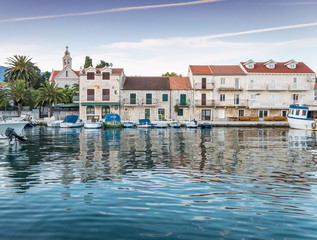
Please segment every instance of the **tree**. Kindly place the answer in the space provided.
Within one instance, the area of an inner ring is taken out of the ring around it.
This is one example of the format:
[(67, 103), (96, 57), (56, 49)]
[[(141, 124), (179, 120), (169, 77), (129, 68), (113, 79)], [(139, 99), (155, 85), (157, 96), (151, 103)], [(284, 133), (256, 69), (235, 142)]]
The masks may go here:
[(88, 67), (92, 66), (92, 59), (88, 56), (86, 56), (85, 61), (84, 68), (88, 68)]
[(48, 103), (49, 104), (50, 116), (53, 116), (53, 103), (56, 104), (64, 101), (65, 97), (64, 93), (62, 88), (58, 87), (55, 82), (46, 82), (42, 84), (41, 85), (41, 86), (38, 91), (39, 91), (39, 95), (37, 101), (37, 105), (41, 103), (42, 104)]
[(20, 117), (22, 109), (22, 104), (24, 99), (26, 95), (25, 81), (23, 80), (17, 80), (17, 81), (12, 84), (11, 83), (9, 94), (10, 98), (16, 102), (18, 106), (18, 114)]
[(175, 77), (182, 77), (182, 75), (180, 74), (178, 75), (177, 73), (173, 72), (169, 73), (169, 72), (164, 73), (166, 74), (162, 74), (162, 76)]
[(23, 80), (24, 81), (27, 88), (32, 87), (35, 82), (39, 76), (40, 70), (32, 61), (32, 58), (30, 58), (26, 56), (14, 55), (13, 57), (7, 58), (8, 62), (6, 63), (8, 68), (5, 71), (5, 81), (12, 83), (13, 83), (19, 80)]
[(43, 73), (39, 73), (35, 82), (33, 85), (33, 88), (36, 89), (40, 88), (42, 83), (43, 83), (49, 80), (51, 73), (47, 71)]
[(104, 61), (105, 60), (100, 60), (100, 64), (97, 65), (96, 68), (102, 68), (106, 66), (107, 66), (107, 67), (111, 65), (109, 63)]
[(67, 87), (63, 89), (62, 90), (64, 94), (64, 102), (65, 104), (70, 103), (72, 103), (74, 95), (75, 97), (77, 93), (76, 90)]
[(0, 89), (0, 107), (5, 107), (9, 105), (11, 98), (10, 89), (6, 88), (7, 87), (3, 87), (1, 88)]
[(24, 105), (28, 106), (32, 109), (35, 109), (37, 105), (37, 101), (39, 94), (38, 90), (34, 89), (35, 88), (30, 88), (26, 90), (24, 101)]

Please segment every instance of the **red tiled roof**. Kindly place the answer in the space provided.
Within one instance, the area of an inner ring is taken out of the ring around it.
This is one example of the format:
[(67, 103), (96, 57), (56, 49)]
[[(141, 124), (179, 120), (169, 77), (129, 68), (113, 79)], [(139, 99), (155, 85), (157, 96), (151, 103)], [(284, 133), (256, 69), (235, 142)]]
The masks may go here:
[(55, 77), (62, 71), (59, 70), (57, 70), (53, 72), (51, 80), (53, 83), (55, 81)]
[[(122, 68), (111, 68), (112, 70), (112, 74), (116, 75), (120, 75), (122, 74), (124, 69)], [(94, 68), (96, 69), (96, 73), (101, 73), (101, 69), (103, 68)], [(86, 69), (82, 69), (84, 70), (81, 72), (86, 73)]]
[(213, 73), (213, 74), (218, 75), (246, 75), (246, 74), (241, 68), (239, 65), (211, 65), (208, 67), (210, 67)]
[(123, 87), (123, 90), (170, 90), (169, 78), (167, 77), (126, 77)]
[(191, 87), (190, 81), (188, 77), (169, 77), (170, 89), (173, 90), (189, 90), (193, 89)]
[[(264, 65), (262, 65), (266, 62), (256, 62), (254, 69), (249, 69), (245, 67), (245, 70), (249, 73), (314, 73), (311, 69), (302, 62), (298, 62), (298, 63), (295, 69), (290, 69), (286, 66), (284, 64), (288, 62), (277, 62), (274, 69), (269, 69)], [(245, 62), (241, 62), (242, 66), (244, 63)]]
[(209, 66), (207, 65), (191, 65), (189, 66), (191, 70), (191, 72), (195, 75), (211, 75), (212, 73), (212, 72)]

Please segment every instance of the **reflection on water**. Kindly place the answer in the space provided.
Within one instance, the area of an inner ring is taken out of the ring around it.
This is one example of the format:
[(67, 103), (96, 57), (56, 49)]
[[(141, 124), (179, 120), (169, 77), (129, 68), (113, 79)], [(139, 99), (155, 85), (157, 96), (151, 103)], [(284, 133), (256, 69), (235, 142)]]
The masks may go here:
[(280, 128), (264, 128), (164, 129), (117, 129), (105, 130), (65, 129), (38, 127), (25, 131), (29, 141), (22, 145), (0, 148), (0, 216), (3, 221), (1, 233), (4, 239), (179, 239), (240, 239), (244, 238), (261, 239), (312, 239), (317, 236), (317, 210), (316, 165), (317, 161), (316, 132)]

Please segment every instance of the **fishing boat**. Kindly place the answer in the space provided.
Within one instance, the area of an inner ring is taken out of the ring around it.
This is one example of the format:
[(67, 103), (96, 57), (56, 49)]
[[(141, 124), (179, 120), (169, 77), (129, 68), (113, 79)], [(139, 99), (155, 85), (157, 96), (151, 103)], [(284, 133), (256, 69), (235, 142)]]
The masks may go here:
[(288, 121), (290, 128), (312, 130), (317, 131), (317, 106), (305, 106), (291, 105), (290, 104), (288, 116), (287, 114)]
[(86, 115), (87, 119), (84, 124), (84, 128), (87, 129), (97, 129), (102, 128), (103, 124), (104, 123), (99, 120), (99, 115), (97, 114), (88, 114)]
[(171, 128), (180, 128), (181, 127), (181, 123), (178, 121), (173, 121), (175, 122), (171, 122), (170, 125)]
[(105, 127), (108, 128), (117, 128), (122, 127), (121, 119), (119, 115), (118, 114), (110, 113), (111, 114), (107, 114), (105, 118)]
[(133, 122), (122, 122), (123, 127), (126, 128), (132, 128), (136, 126), (137, 125)]
[(211, 122), (203, 122), (200, 124), (201, 128), (212, 128), (212, 126)]
[(168, 124), (164, 121), (154, 121), (156, 122), (152, 122), (152, 126), (158, 128), (167, 128), (168, 126)]
[(24, 141), (27, 139), (26, 138), (22, 136), (22, 131), (28, 122), (24, 121), (7, 120), (1, 116), (0, 117), (0, 145), (8, 145), (13, 143), (15, 139), (16, 140), (20, 141)]
[(139, 121), (137, 125), (137, 127), (142, 128), (151, 128), (152, 126), (152, 125), (149, 119), (139, 119)]
[(68, 117), (67, 115), (61, 124), (60, 122), (60, 127), (63, 128), (74, 128), (81, 127), (83, 126), (83, 122), (80, 118), (79, 120), (77, 115), (68, 115)]

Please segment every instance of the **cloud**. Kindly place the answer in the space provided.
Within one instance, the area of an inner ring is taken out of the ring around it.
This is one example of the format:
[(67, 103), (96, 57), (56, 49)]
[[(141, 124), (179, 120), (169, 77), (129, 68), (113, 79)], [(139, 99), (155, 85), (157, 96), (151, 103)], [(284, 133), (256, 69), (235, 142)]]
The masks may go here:
[(259, 33), (283, 30), (300, 28), (317, 26), (317, 22), (313, 22), (315, 23), (310, 23), (284, 26), (269, 28), (258, 29), (254, 30), (244, 31), (229, 33), (210, 35), (194, 37), (176, 37), (164, 39), (144, 39), (138, 42), (120, 42), (104, 45), (103, 48), (112, 49), (110, 48), (125, 49), (129, 49), (134, 48), (132, 49), (142, 48), (149, 49), (153, 48), (166, 46), (174, 44), (187, 45), (193, 45), (195, 42), (195, 45), (200, 45), (204, 44), (209, 41), (207, 40), (229, 37)]
[(142, 6), (132, 7), (116, 8), (103, 10), (87, 12), (77, 13), (61, 14), (51, 15), (32, 17), (17, 18), (0, 20), (0, 23), (14, 22), (23, 21), (35, 20), (48, 19), (54, 18), (71, 17), (90, 15), (104, 14), (107, 13), (122, 12), (126, 11), (143, 10), (161, 8), (172, 7), (185, 6), (210, 3), (222, 1), (224, 0), (198, 0), (200, 1), (195, 1), (178, 3), (164, 4), (156, 5), (152, 5)]

